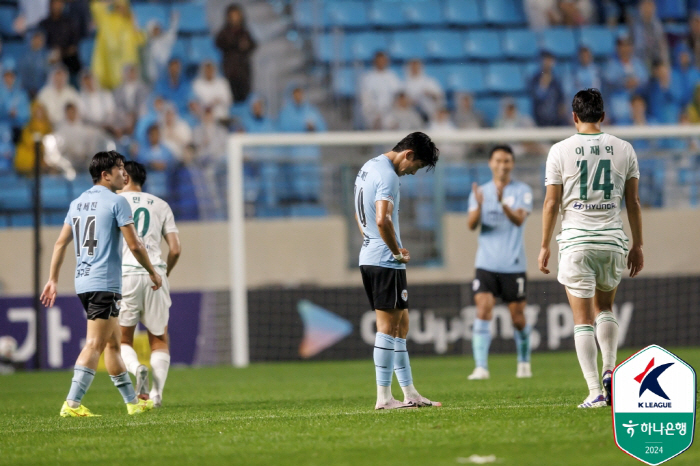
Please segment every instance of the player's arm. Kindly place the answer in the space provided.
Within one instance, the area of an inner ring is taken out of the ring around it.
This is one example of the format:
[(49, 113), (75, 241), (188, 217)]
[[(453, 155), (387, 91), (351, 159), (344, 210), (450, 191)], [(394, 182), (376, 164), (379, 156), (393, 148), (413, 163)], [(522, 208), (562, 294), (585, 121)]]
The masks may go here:
[(644, 265), (642, 227), (641, 205), (638, 194), (638, 187), (639, 179), (634, 177), (628, 179), (625, 184), (625, 198), (627, 214), (631, 230), (633, 243), (628, 256), (627, 266), (630, 271), (630, 277), (635, 277), (643, 269)]
[(159, 274), (155, 270), (151, 262), (146, 249), (144, 245), (138, 236), (133, 223), (129, 223), (121, 227), (120, 228), (128, 247), (141, 266), (145, 268), (154, 284), (153, 289), (156, 290), (160, 288), (162, 284), (162, 280)]
[(483, 199), (483, 193), (476, 183), (472, 183), (472, 194), (473, 198), (470, 198), (470, 209), (468, 213), (467, 222), (468, 228), (472, 231), (479, 227), (481, 222), (481, 218)]
[(165, 235), (165, 240), (168, 245), (169, 249), (166, 261), (167, 267), (166, 276), (169, 276), (174, 267), (178, 261), (181, 254), (181, 244), (178, 232), (177, 233), (172, 232)]
[(41, 302), (47, 307), (53, 307), (57, 293), (57, 284), (61, 267), (65, 257), (66, 248), (73, 239), (72, 226), (65, 223), (54, 246), (50, 268), (50, 276), (48, 281), (44, 288), (40, 298)]
[(404, 257), (398, 262), (407, 263), (410, 259), (410, 257), (405, 249), (400, 249), (396, 237), (392, 219), (393, 203), (387, 200), (380, 200), (375, 202), (376, 212), (376, 222), (380, 235), (385, 243), (394, 255), (404, 254)]
[(551, 184), (546, 186), (546, 193), (543, 208), (543, 228), (541, 245), (541, 249), (538, 260), (539, 270), (546, 274), (551, 273), (547, 267), (550, 255), (550, 245), (556, 223), (556, 219), (559, 207), (561, 203), (563, 189), (563, 185), (559, 184)]

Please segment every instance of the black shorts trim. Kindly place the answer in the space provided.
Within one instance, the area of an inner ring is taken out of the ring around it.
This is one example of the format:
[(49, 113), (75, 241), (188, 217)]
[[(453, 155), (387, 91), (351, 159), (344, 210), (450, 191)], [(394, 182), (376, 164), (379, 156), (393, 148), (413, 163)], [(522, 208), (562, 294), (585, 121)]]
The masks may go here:
[(122, 298), (122, 294), (111, 292), (97, 291), (99, 292), (90, 292), (77, 294), (86, 312), (88, 320), (103, 319), (107, 320), (111, 317), (118, 317), (120, 309), (119, 304)]
[(406, 274), (406, 269), (396, 269), (376, 266), (362, 265), (360, 268), (364, 287), (372, 309), (386, 310), (403, 309), (408, 309), (408, 296)]
[(527, 278), (526, 273), (501, 273), (493, 272), (482, 269), (476, 269), (476, 275), (471, 287), (475, 296), (478, 293), (492, 293), (494, 297), (501, 298), (505, 303), (525, 301), (527, 293)]

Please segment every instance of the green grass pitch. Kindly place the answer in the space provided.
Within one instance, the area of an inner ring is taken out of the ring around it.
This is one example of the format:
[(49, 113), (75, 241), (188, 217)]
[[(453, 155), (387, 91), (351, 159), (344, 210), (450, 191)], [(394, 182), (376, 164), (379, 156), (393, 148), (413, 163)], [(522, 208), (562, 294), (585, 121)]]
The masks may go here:
[[(533, 354), (533, 379), (515, 379), (515, 355), (491, 356), (491, 381), (466, 381), (473, 364), (470, 357), (413, 358), (412, 363), (415, 385), (425, 396), (443, 402), (444, 408), (375, 412), (374, 368), (370, 357), (363, 361), (278, 363), (255, 364), (244, 370), (227, 367), (171, 370), (166, 386), (163, 409), (129, 418), (120, 397), (105, 373), (98, 373), (84, 403), (103, 418), (59, 418), (58, 413), (70, 384), (70, 372), (25, 373), (0, 377), (0, 465), (61, 464), (234, 465), (363, 465), (398, 466), (463, 464), (470, 455), (495, 455), (500, 465), (642, 465), (619, 450), (613, 442), (610, 409), (580, 410), (575, 407), (586, 395), (585, 385), (574, 353)], [(700, 464), (700, 446), (696, 445), (668, 463), (675, 466)], [(700, 368), (700, 348), (679, 348), (675, 352), (695, 368)], [(397, 398), (401, 391), (394, 381), (393, 392)], [(620, 360), (631, 353), (623, 350)]]

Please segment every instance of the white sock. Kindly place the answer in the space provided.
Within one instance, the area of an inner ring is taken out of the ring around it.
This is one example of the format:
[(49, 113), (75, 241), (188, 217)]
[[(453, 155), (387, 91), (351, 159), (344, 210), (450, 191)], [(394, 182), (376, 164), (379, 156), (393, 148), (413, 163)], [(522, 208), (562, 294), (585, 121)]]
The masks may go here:
[(123, 344), (121, 346), (121, 356), (125, 364), (127, 371), (136, 377), (136, 371), (140, 363), (136, 352), (132, 346)]
[(619, 326), (612, 312), (610, 311), (601, 311), (596, 319), (596, 336), (601, 350), (603, 363), (602, 372), (611, 371), (615, 368), (618, 342), (618, 334)]
[(586, 380), (591, 396), (597, 396), (602, 394), (600, 386), (599, 376), (597, 368), (597, 349), (595, 340), (594, 329), (593, 325), (575, 325), (574, 332), (575, 345), (578, 358), (583, 375)]
[(391, 391), (391, 386), (383, 386), (377, 385), (377, 404), (385, 404), (389, 402), (393, 397)]
[(170, 354), (167, 352), (157, 350), (157, 351), (152, 352), (150, 361), (152, 370), (153, 379), (152, 388), (150, 394), (151, 398), (155, 395), (162, 396), (164, 386), (167, 378), (170, 361)]
[(404, 393), (404, 397), (407, 398), (415, 399), (420, 397), (420, 395), (415, 388), (413, 384), (411, 384), (404, 387), (401, 387)]

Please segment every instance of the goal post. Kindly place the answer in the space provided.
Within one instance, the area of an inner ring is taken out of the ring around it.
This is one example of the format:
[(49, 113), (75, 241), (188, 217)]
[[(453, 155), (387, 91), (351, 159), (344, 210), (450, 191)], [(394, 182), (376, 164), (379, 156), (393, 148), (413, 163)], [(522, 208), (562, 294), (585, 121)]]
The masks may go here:
[[(228, 208), (230, 279), (229, 285), (230, 301), (231, 364), (236, 367), (246, 367), (250, 361), (246, 267), (245, 208), (244, 183), (244, 149), (263, 146), (271, 147), (311, 145), (316, 146), (380, 146), (389, 148), (406, 136), (407, 132), (387, 131), (347, 132), (252, 134), (233, 134), (229, 136), (227, 147), (228, 171)], [(427, 132), (436, 143), (455, 143), (468, 144), (560, 141), (572, 135), (576, 131), (572, 126), (544, 128), (456, 130), (448, 132)], [(700, 125), (669, 125), (665, 126), (614, 126), (606, 127), (607, 132), (623, 139), (700, 138)]]

